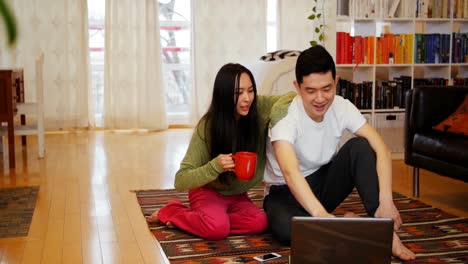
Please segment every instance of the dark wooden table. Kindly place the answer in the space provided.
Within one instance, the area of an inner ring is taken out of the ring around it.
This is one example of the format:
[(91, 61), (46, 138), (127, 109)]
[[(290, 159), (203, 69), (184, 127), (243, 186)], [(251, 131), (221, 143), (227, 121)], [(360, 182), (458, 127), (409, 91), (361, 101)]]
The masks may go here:
[(9, 157), (9, 168), (15, 168), (15, 155), (14, 132), (14, 117), (17, 112), (16, 103), (24, 102), (24, 88), (23, 69), (18, 68), (16, 69), (0, 69), (0, 123), (7, 122), (8, 137)]

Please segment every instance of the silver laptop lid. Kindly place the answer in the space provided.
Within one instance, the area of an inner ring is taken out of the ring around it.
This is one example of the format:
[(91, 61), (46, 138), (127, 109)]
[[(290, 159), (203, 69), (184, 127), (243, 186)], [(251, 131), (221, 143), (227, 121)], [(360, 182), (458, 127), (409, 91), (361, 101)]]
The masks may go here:
[(389, 218), (345, 218), (341, 217), (331, 218), (305, 217), (293, 217), (291, 231), (291, 264), (320, 263), (390, 263), (391, 259), (391, 254), (393, 230), (393, 220)]

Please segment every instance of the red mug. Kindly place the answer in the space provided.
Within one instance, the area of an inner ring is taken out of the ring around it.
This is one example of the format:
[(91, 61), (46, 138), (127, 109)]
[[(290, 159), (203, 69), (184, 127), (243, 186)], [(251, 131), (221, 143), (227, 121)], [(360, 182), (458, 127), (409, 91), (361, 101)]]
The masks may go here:
[(253, 152), (238, 152), (231, 156), (234, 159), (235, 163), (235, 169), (234, 171), (239, 181), (249, 181), (254, 177), (256, 169), (257, 154)]

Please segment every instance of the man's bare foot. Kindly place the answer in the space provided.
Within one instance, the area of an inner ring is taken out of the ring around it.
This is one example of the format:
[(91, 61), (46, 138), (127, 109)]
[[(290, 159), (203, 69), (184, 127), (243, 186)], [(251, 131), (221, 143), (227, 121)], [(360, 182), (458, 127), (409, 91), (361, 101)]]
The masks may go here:
[[(158, 218), (158, 214), (159, 210), (154, 211), (147, 219), (147, 222), (150, 223), (155, 223), (160, 222)], [(175, 228), (175, 227), (171, 222), (167, 222), (166, 225), (166, 227), (171, 228)]]
[[(415, 254), (405, 246), (404, 245), (401, 241), (395, 231), (393, 233), (392, 252), (393, 256), (400, 258), (402, 260), (414, 260), (415, 258)], [(343, 217), (360, 217), (360, 216), (352, 212), (346, 212)]]
[(416, 256), (415, 255), (412, 251), (407, 248), (401, 241), (396, 232), (393, 232), (392, 252), (393, 256), (400, 258), (402, 260), (414, 260)]
[(345, 213), (344, 213), (343, 217), (344, 217), (356, 218), (361, 217), (353, 212), (347, 212)]

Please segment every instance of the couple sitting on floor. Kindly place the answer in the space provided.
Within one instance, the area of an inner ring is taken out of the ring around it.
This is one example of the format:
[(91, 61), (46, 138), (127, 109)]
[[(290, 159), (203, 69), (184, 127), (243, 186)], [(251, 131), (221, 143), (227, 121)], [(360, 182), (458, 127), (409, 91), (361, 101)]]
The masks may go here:
[[(381, 137), (351, 102), (335, 95), (338, 79), (333, 58), (321, 45), (304, 50), (297, 59), (294, 85), (298, 94), (292, 92), (281, 96), (258, 96), (253, 75), (248, 69), (238, 64), (226, 64), (219, 71), (215, 80), (212, 101), (208, 111), (199, 122), (192, 136), (189, 147), (175, 178), (175, 189), (182, 191), (189, 190), (189, 206), (174, 200), (147, 218), (149, 222), (159, 221), (166, 225), (176, 227), (208, 240), (221, 240), (229, 235), (256, 234), (264, 232), (269, 224), (273, 236), (285, 245), (290, 245), (290, 229), (292, 216), (335, 217), (331, 213), (351, 192), (356, 186), (369, 216), (393, 218), (395, 231), (400, 228), (402, 221), (392, 199), (392, 171), (391, 154)], [(249, 151), (258, 153), (257, 168), (254, 179), (248, 181), (239, 181), (233, 171), (235, 164), (231, 154), (238, 151)], [(264, 212), (248, 198), (247, 191), (263, 180), (265, 184)], [(404, 246), (394, 230), (392, 251), (393, 255), (403, 260), (415, 259), (414, 253)], [(357, 135), (337, 151), (337, 147), (345, 129)]]

